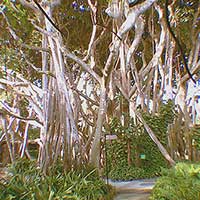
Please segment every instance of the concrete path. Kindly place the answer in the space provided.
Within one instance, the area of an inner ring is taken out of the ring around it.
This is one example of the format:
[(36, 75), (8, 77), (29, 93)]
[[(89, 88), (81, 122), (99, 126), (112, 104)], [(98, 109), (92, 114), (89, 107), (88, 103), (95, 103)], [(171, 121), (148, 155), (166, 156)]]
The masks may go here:
[(119, 195), (118, 193), (114, 199), (115, 200), (148, 200), (148, 198), (150, 195), (150, 193), (120, 193)]
[(156, 179), (143, 179), (139, 180), (127, 181), (125, 182), (108, 180), (108, 183), (114, 187), (115, 187), (117, 194), (115, 198), (115, 200), (147, 200), (154, 185), (155, 185)]
[(108, 183), (114, 187), (116, 188), (117, 192), (143, 192), (141, 191), (146, 192), (150, 192), (152, 189), (156, 181), (156, 179), (140, 179), (142, 180), (125, 181), (116, 181), (108, 180)]

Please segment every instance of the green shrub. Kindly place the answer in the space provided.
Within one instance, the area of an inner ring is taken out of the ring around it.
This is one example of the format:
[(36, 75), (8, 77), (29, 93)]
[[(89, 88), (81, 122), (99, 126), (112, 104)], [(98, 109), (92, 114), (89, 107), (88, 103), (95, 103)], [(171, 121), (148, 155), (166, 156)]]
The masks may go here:
[(42, 175), (39, 169), (37, 169), (35, 163), (29, 161), (21, 160), (11, 167), (9, 171), (10, 176), (7, 181), (0, 181), (0, 199), (9, 200), (72, 200), (111, 200), (113, 195), (113, 191), (111, 187), (106, 185), (104, 181), (98, 176), (95, 169), (89, 170), (89, 173), (84, 171), (85, 170), (72, 171), (65, 173), (60, 172), (52, 173), (47, 176)]
[(162, 177), (157, 180), (156, 184), (153, 189), (150, 199), (151, 200), (199, 200), (200, 198), (200, 165), (194, 164), (178, 163), (174, 168), (166, 170), (165, 168), (162, 173)]
[[(168, 168), (168, 163), (160, 152), (156, 144), (152, 140), (149, 136), (144, 127), (141, 123), (135, 124), (134, 120), (125, 115), (126, 123), (122, 124), (119, 118), (113, 118), (110, 122), (107, 132), (117, 135), (118, 139), (111, 141), (106, 141), (106, 152), (107, 166), (108, 174), (109, 178), (117, 180), (129, 180), (143, 178), (148, 178), (157, 176), (160, 172), (160, 168)], [(153, 131), (161, 143), (165, 146), (167, 146), (167, 129), (169, 124), (172, 123), (175, 115), (174, 110), (174, 105), (172, 101), (170, 101), (167, 103), (162, 105), (159, 111), (156, 115), (152, 115), (148, 113), (143, 113), (143, 117), (149, 126)], [(129, 157), (132, 161), (128, 161), (128, 148), (129, 150)], [(144, 159), (141, 158), (141, 155), (145, 155)]]
[(131, 166), (119, 166), (117, 167), (112, 169), (109, 173), (109, 178), (113, 179), (114, 180), (129, 181), (134, 179), (138, 179), (151, 178), (157, 176), (160, 169), (149, 170), (149, 169), (142, 168)]

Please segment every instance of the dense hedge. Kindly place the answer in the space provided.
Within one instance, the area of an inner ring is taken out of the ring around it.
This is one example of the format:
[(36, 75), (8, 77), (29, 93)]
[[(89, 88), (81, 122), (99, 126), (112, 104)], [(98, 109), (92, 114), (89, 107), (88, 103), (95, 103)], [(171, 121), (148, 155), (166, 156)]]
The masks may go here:
[(174, 168), (166, 170), (166, 168), (162, 173), (162, 177), (158, 179), (150, 197), (150, 200), (199, 200), (200, 198), (200, 165), (194, 164), (178, 163)]
[[(109, 129), (110, 133), (117, 135), (118, 139), (106, 142), (107, 166), (109, 178), (117, 180), (128, 180), (142, 178), (148, 178), (158, 176), (161, 168), (162, 167), (168, 167), (168, 164), (160, 152), (155, 144), (151, 139), (141, 123), (135, 124), (132, 119), (127, 118), (126, 123), (123, 125), (121, 124), (120, 119), (114, 118), (111, 121)], [(150, 127), (154, 132), (162, 144), (166, 147), (167, 145), (167, 128), (169, 124), (173, 122), (174, 116), (174, 105), (170, 100), (167, 104), (163, 104), (159, 111), (156, 115), (151, 115), (146, 113), (142, 113), (144, 118)]]
[(62, 172), (61, 168), (52, 169), (51, 173), (45, 177), (36, 166), (35, 162), (21, 160), (9, 169), (9, 174), (8, 179), (0, 181), (0, 199), (5, 200), (109, 200), (113, 199), (114, 194), (113, 190), (110, 186), (106, 185), (104, 181), (100, 179), (96, 171), (97, 170), (87, 168), (74, 171), (71, 171), (67, 173)]

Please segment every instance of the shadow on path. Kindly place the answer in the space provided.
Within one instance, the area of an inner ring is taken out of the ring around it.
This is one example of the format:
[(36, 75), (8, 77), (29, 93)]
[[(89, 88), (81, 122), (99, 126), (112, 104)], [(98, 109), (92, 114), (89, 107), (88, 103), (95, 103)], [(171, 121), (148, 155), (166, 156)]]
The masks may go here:
[(115, 198), (113, 199), (116, 200), (148, 200), (148, 198), (150, 194), (151, 193), (140, 193), (136, 192), (132, 193), (132, 192), (130, 193), (121, 193), (117, 194)]
[(124, 181), (126, 182), (119, 181), (115, 181), (109, 180), (109, 184), (113, 186), (116, 190), (117, 194), (114, 200), (148, 200), (148, 198), (150, 195), (150, 193), (154, 186), (156, 181), (156, 179), (142, 179), (142, 180)]

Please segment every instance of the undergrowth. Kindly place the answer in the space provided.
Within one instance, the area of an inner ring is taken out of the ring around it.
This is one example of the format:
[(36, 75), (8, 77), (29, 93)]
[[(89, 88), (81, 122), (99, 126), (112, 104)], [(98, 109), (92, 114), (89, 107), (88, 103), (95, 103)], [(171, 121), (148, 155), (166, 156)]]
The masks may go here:
[(15, 165), (10, 167), (8, 171), (9, 171), (8, 179), (0, 182), (0, 199), (5, 200), (111, 200), (114, 194), (112, 188), (104, 183), (104, 181), (100, 179), (95, 169), (88, 169), (76, 170), (68, 172), (64, 172), (53, 169), (46, 177), (41, 172), (36, 166), (35, 162), (25, 160), (21, 160), (17, 162), (16, 161)]
[(200, 198), (200, 165), (196, 164), (178, 163), (174, 168), (166, 170), (165, 168), (162, 173), (162, 177), (158, 179), (150, 197), (150, 200), (199, 200)]

